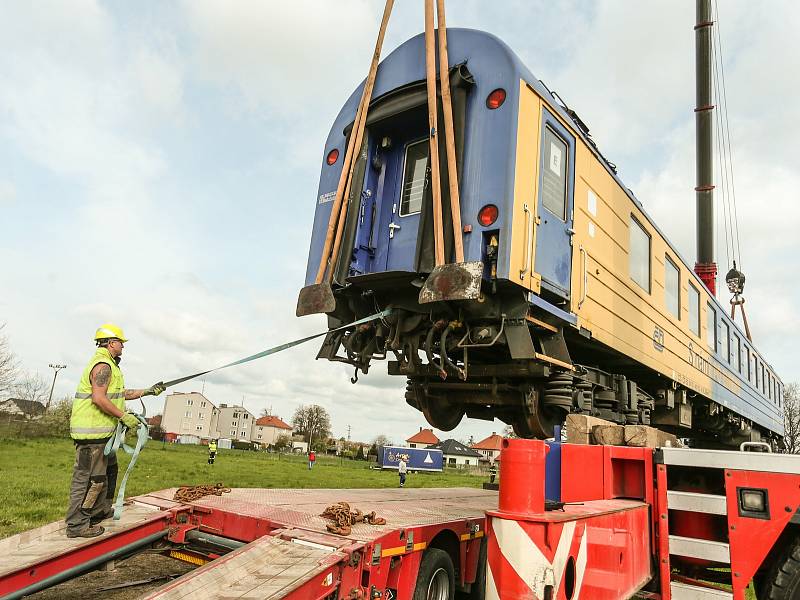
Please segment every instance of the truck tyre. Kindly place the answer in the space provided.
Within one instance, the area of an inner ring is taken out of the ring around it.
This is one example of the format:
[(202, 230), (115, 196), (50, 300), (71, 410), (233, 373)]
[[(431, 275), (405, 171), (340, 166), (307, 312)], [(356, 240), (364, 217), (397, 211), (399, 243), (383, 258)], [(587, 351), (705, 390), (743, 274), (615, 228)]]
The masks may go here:
[(763, 593), (760, 589), (758, 600), (800, 600), (800, 539), (794, 539), (785, 549), (773, 565), (763, 580)]
[(430, 548), (424, 552), (417, 579), (413, 600), (453, 600), (455, 592), (454, 569), (452, 561), (448, 553), (440, 549)]
[(481, 544), (475, 580), (472, 585), (469, 597), (469, 600), (485, 600), (486, 588), (487, 564), (487, 543), (485, 537)]

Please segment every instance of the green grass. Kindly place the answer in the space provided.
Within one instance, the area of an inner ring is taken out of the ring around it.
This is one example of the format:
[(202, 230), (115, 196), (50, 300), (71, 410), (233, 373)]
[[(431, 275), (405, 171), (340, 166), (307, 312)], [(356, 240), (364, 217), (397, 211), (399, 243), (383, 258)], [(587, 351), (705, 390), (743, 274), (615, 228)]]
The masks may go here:
[[(168, 444), (150, 441), (141, 454), (127, 485), (126, 497), (182, 485), (195, 485), (221, 482), (230, 487), (285, 488), (371, 488), (396, 487), (398, 483), (397, 473), (390, 471), (384, 472), (370, 469), (371, 463), (324, 456), (319, 455), (313, 470), (309, 471), (304, 457), (221, 449), (213, 467), (207, 465), (207, 448), (199, 446)], [(61, 438), (17, 439), (0, 439), (0, 538), (64, 518), (75, 451), (70, 440)], [(480, 487), (486, 478), (452, 470), (441, 473), (409, 474), (405, 487)], [(128, 464), (128, 455), (120, 451), (120, 481)]]

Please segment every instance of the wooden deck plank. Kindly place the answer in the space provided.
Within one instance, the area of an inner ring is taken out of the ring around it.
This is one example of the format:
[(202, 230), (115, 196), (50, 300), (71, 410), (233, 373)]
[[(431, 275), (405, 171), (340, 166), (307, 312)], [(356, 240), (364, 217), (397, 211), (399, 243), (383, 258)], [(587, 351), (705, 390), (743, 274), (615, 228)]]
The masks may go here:
[(160, 600), (180, 600), (196, 597), (206, 598), (210, 600), (238, 600), (271, 598), (284, 594), (327, 567), (322, 563), (334, 550), (329, 551), (313, 548), (270, 536), (264, 536), (226, 556), (185, 575), (154, 592), (149, 598)]
[(143, 506), (126, 506), (119, 521), (107, 520), (101, 524), (106, 528), (105, 533), (96, 538), (67, 538), (66, 533), (66, 526), (63, 520), (49, 524), (0, 540), (0, 576), (4, 575), (49, 558), (94, 542), (141, 523), (156, 513), (154, 509)]

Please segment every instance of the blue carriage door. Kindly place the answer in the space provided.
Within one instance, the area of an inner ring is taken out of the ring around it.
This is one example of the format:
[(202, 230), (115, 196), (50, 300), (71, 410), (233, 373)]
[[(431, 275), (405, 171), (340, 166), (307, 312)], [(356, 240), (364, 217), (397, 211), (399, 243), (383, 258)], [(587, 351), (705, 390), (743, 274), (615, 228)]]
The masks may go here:
[(384, 146), (382, 169), (385, 175), (379, 191), (380, 197), (380, 216), (378, 223), (377, 245), (374, 271), (397, 271), (414, 272), (418, 232), (424, 192), (429, 183), (428, 138), (419, 139), (409, 136), (408, 127), (403, 130), (395, 129), (382, 137)]
[(545, 297), (552, 297), (556, 300), (569, 300), (572, 256), (574, 167), (574, 138), (548, 111), (544, 110), (542, 128), (539, 176), (535, 264), (535, 271), (542, 277), (542, 292)]

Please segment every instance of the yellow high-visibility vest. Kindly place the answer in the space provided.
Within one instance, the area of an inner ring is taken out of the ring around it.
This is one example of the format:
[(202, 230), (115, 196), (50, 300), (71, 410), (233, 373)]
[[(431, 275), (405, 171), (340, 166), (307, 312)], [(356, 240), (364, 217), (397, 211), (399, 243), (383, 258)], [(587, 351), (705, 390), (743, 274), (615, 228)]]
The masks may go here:
[(100, 363), (107, 363), (111, 369), (111, 377), (107, 393), (108, 399), (123, 412), (125, 411), (125, 389), (123, 376), (121, 371), (107, 348), (100, 347), (84, 371), (78, 385), (72, 407), (70, 423), (70, 433), (72, 438), (77, 440), (102, 439), (111, 437), (115, 431), (118, 419), (101, 411), (92, 401), (90, 375), (93, 368)]

